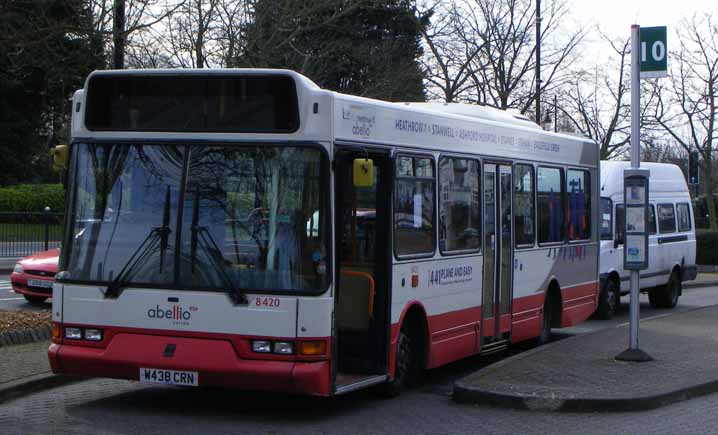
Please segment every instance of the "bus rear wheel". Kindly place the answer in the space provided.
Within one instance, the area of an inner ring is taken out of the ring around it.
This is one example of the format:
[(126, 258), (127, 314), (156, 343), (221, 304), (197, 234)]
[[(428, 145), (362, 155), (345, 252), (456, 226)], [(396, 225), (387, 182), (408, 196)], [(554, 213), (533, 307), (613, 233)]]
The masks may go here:
[(540, 334), (536, 342), (540, 345), (547, 343), (551, 340), (552, 310), (551, 299), (550, 294), (546, 294), (545, 300), (543, 308), (541, 328)]

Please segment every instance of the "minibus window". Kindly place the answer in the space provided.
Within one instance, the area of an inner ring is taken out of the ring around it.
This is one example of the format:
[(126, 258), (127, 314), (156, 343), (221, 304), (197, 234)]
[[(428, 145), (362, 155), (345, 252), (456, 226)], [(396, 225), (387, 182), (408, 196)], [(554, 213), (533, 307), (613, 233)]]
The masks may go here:
[(681, 232), (691, 231), (691, 222), (690, 218), (689, 205), (686, 203), (680, 203), (682, 204), (677, 204), (676, 208), (678, 223), (678, 230)]
[(615, 211), (615, 228), (616, 236), (615, 240), (616, 244), (624, 244), (625, 216), (625, 209), (623, 204), (617, 204)]
[(612, 227), (612, 201), (608, 198), (601, 198), (600, 202), (601, 224), (601, 240), (612, 240), (613, 236)]
[(649, 203), (648, 210), (648, 231), (650, 235), (656, 234), (657, 232), (656, 221), (655, 209), (654, 205), (650, 204)]
[(661, 233), (672, 233), (676, 231), (675, 213), (673, 204), (658, 204), (658, 213), (659, 229)]

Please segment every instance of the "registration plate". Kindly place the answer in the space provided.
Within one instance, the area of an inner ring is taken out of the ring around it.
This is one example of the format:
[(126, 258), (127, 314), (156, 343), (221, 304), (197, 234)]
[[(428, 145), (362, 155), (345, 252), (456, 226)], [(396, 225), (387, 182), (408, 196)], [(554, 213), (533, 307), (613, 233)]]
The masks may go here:
[(31, 287), (52, 288), (53, 286), (53, 281), (45, 280), (30, 279), (27, 281), (27, 285)]
[(183, 371), (149, 368), (140, 368), (139, 375), (139, 381), (144, 383), (185, 386), (198, 386), (198, 373), (193, 371)]

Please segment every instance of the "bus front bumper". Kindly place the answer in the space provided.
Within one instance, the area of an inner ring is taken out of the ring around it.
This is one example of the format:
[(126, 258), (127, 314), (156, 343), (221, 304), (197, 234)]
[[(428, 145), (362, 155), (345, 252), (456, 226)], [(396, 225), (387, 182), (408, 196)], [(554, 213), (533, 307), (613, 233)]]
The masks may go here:
[[(115, 339), (107, 348), (52, 343), (47, 351), (53, 373), (73, 376), (118, 378), (139, 381), (140, 368), (149, 368), (198, 372), (199, 386), (215, 386), (262, 391), (295, 393), (322, 396), (330, 396), (330, 361), (314, 361), (310, 362), (242, 359), (237, 357), (229, 342), (174, 337), (171, 341), (177, 345), (177, 353), (172, 357), (166, 357), (158, 346), (146, 347), (146, 343)], [(161, 337), (143, 337), (150, 341), (156, 341)]]

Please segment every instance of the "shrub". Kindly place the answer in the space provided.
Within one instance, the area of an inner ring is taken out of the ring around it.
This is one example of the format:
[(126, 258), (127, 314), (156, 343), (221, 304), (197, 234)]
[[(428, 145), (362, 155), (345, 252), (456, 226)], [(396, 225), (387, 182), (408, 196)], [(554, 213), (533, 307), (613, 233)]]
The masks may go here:
[(0, 188), (0, 212), (40, 212), (44, 211), (45, 207), (49, 206), (53, 212), (64, 212), (65, 192), (61, 184), (20, 184), (8, 187)]
[(696, 263), (702, 265), (718, 265), (718, 232), (713, 232), (706, 230), (696, 230), (697, 250)]

